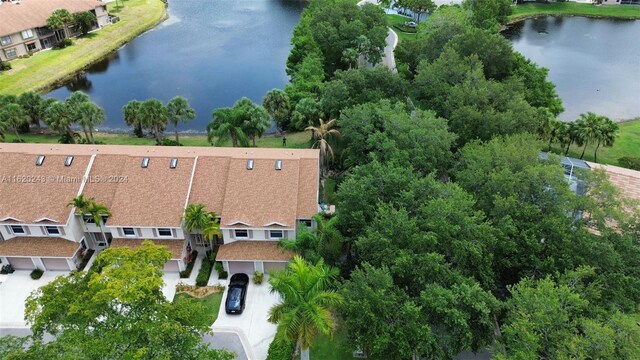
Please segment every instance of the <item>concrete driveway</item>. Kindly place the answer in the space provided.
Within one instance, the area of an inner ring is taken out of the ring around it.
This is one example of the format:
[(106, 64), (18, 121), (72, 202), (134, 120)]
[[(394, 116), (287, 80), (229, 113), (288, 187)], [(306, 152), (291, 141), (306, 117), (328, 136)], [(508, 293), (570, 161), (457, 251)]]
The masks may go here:
[(213, 333), (230, 332), (236, 333), (239, 337), (245, 350), (246, 356), (248, 360), (261, 360), (267, 358), (268, 348), (276, 333), (277, 326), (268, 322), (268, 313), (270, 308), (281, 300), (279, 295), (270, 293), (270, 287), (265, 276), (264, 282), (260, 285), (255, 285), (250, 281), (247, 292), (246, 304), (244, 312), (240, 315), (227, 315), (224, 308), (228, 287), (225, 291), (217, 320), (215, 322), (212, 327)]
[(17, 270), (12, 274), (4, 275), (0, 275), (0, 327), (27, 327), (25, 320), (24, 322), (25, 301), (29, 295), (40, 287), (49, 283), (59, 276), (69, 274), (69, 271), (45, 271), (43, 275), (40, 279), (36, 280), (31, 279), (30, 275), (31, 271), (21, 270)]

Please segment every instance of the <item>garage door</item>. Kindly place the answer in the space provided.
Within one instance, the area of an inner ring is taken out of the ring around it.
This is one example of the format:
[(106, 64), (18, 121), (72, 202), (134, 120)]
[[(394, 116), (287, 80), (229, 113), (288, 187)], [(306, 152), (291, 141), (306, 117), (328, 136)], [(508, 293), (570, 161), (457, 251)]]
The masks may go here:
[(59, 270), (57, 271), (63, 270), (67, 271), (71, 269), (70, 268), (66, 258), (42, 258), (42, 260), (45, 266), (46, 270)]
[(230, 261), (229, 264), (229, 274), (231, 275), (235, 273), (244, 273), (248, 275), (252, 275), (254, 272), (254, 263), (252, 262), (234, 262)]
[(264, 262), (264, 269), (265, 273), (269, 274), (269, 273), (277, 271), (284, 269), (287, 265), (289, 263), (285, 262)]
[(36, 268), (31, 258), (9, 257), (8, 259), (9, 263), (13, 266), (14, 269), (19, 270), (32, 270)]
[(162, 269), (166, 272), (178, 272), (179, 270), (179, 265), (178, 260), (169, 260), (166, 264), (165, 262), (164, 269)]

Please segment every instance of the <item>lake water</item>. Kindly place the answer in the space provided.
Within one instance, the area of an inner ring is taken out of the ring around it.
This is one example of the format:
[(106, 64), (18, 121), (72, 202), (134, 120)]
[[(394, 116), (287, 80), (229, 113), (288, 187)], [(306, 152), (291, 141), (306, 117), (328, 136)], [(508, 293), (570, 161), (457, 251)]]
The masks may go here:
[(93, 66), (83, 75), (47, 95), (64, 100), (72, 91), (81, 90), (89, 94), (94, 101), (104, 108), (108, 120), (99, 129), (126, 129), (122, 116), (122, 108), (130, 99), (145, 100), (153, 97), (165, 102), (177, 95), (185, 96), (196, 110), (197, 119), (180, 128), (204, 132), (213, 109), (231, 105), (243, 95), (260, 104), (266, 91), (275, 88), (283, 88), (288, 80), (285, 70), (286, 60), (291, 48), (290, 42), (294, 28), (306, 3), (294, 0), (169, 0), (169, 19), (152, 30), (136, 38), (103, 61)]
[(512, 41), (514, 49), (518, 51), (538, 64), (549, 69), (549, 80), (556, 84), (556, 89), (563, 102), (565, 110), (559, 117), (564, 120), (576, 120), (580, 114), (590, 111), (616, 119), (628, 119), (640, 116), (640, 21), (633, 21), (598, 19), (579, 17), (545, 17), (536, 19), (530, 19), (513, 25), (503, 34)]

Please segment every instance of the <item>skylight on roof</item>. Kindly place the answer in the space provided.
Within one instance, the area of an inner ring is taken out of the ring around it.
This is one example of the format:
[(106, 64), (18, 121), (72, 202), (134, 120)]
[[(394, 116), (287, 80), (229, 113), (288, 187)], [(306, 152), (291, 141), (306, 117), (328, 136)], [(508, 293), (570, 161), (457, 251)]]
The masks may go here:
[(147, 168), (149, 164), (149, 157), (144, 157), (142, 161), (141, 166), (143, 168)]
[(282, 170), (282, 160), (276, 160), (275, 163), (275, 170)]
[(171, 169), (175, 169), (177, 166), (178, 159), (176, 158), (172, 158), (170, 161), (170, 167)]
[(67, 167), (71, 166), (72, 162), (73, 162), (74, 156), (67, 156), (65, 160), (64, 165)]
[(249, 159), (248, 161), (247, 159), (247, 164), (246, 166), (247, 170), (252, 170), (254, 166), (254, 161), (253, 159)]
[(45, 155), (39, 155), (36, 161), (35, 165), (37, 166), (41, 166), (43, 163), (45, 159)]

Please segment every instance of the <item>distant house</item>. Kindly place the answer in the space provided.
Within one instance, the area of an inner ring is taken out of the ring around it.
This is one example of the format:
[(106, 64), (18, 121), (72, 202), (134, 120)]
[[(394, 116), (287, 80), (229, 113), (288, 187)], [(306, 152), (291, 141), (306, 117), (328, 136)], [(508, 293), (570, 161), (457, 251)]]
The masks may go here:
[[(17, 269), (72, 270), (81, 262), (84, 249), (101, 250), (110, 247), (139, 247), (145, 238), (166, 247), (172, 256), (165, 266), (164, 271), (174, 272), (185, 269), (185, 259), (191, 249), (203, 251), (217, 250), (217, 258), (230, 274), (240, 272), (251, 274), (255, 271), (267, 272), (285, 267), (294, 254), (279, 247), (278, 240), (283, 238), (294, 239), (302, 225), (313, 229), (316, 225), (312, 217), (318, 212), (319, 151), (311, 149), (281, 149), (85, 145), (17, 144), (4, 143), (0, 148), (0, 261)], [(221, 235), (207, 242), (199, 233), (192, 234), (184, 229), (182, 217), (188, 204), (205, 204), (208, 211), (215, 211), (219, 218)], [(106, 206), (111, 212), (102, 225), (96, 224), (92, 218), (76, 216), (67, 203), (81, 194)]]
[(67, 37), (79, 35), (79, 31), (72, 26), (54, 31), (46, 27), (46, 21), (56, 9), (66, 9), (72, 14), (82, 12), (90, 12), (96, 16), (96, 22), (93, 28), (99, 28), (109, 23), (106, 4), (96, 0), (21, 0), (10, 2), (0, 2), (0, 60), (7, 61), (28, 54), (52, 47), (55, 43)]

